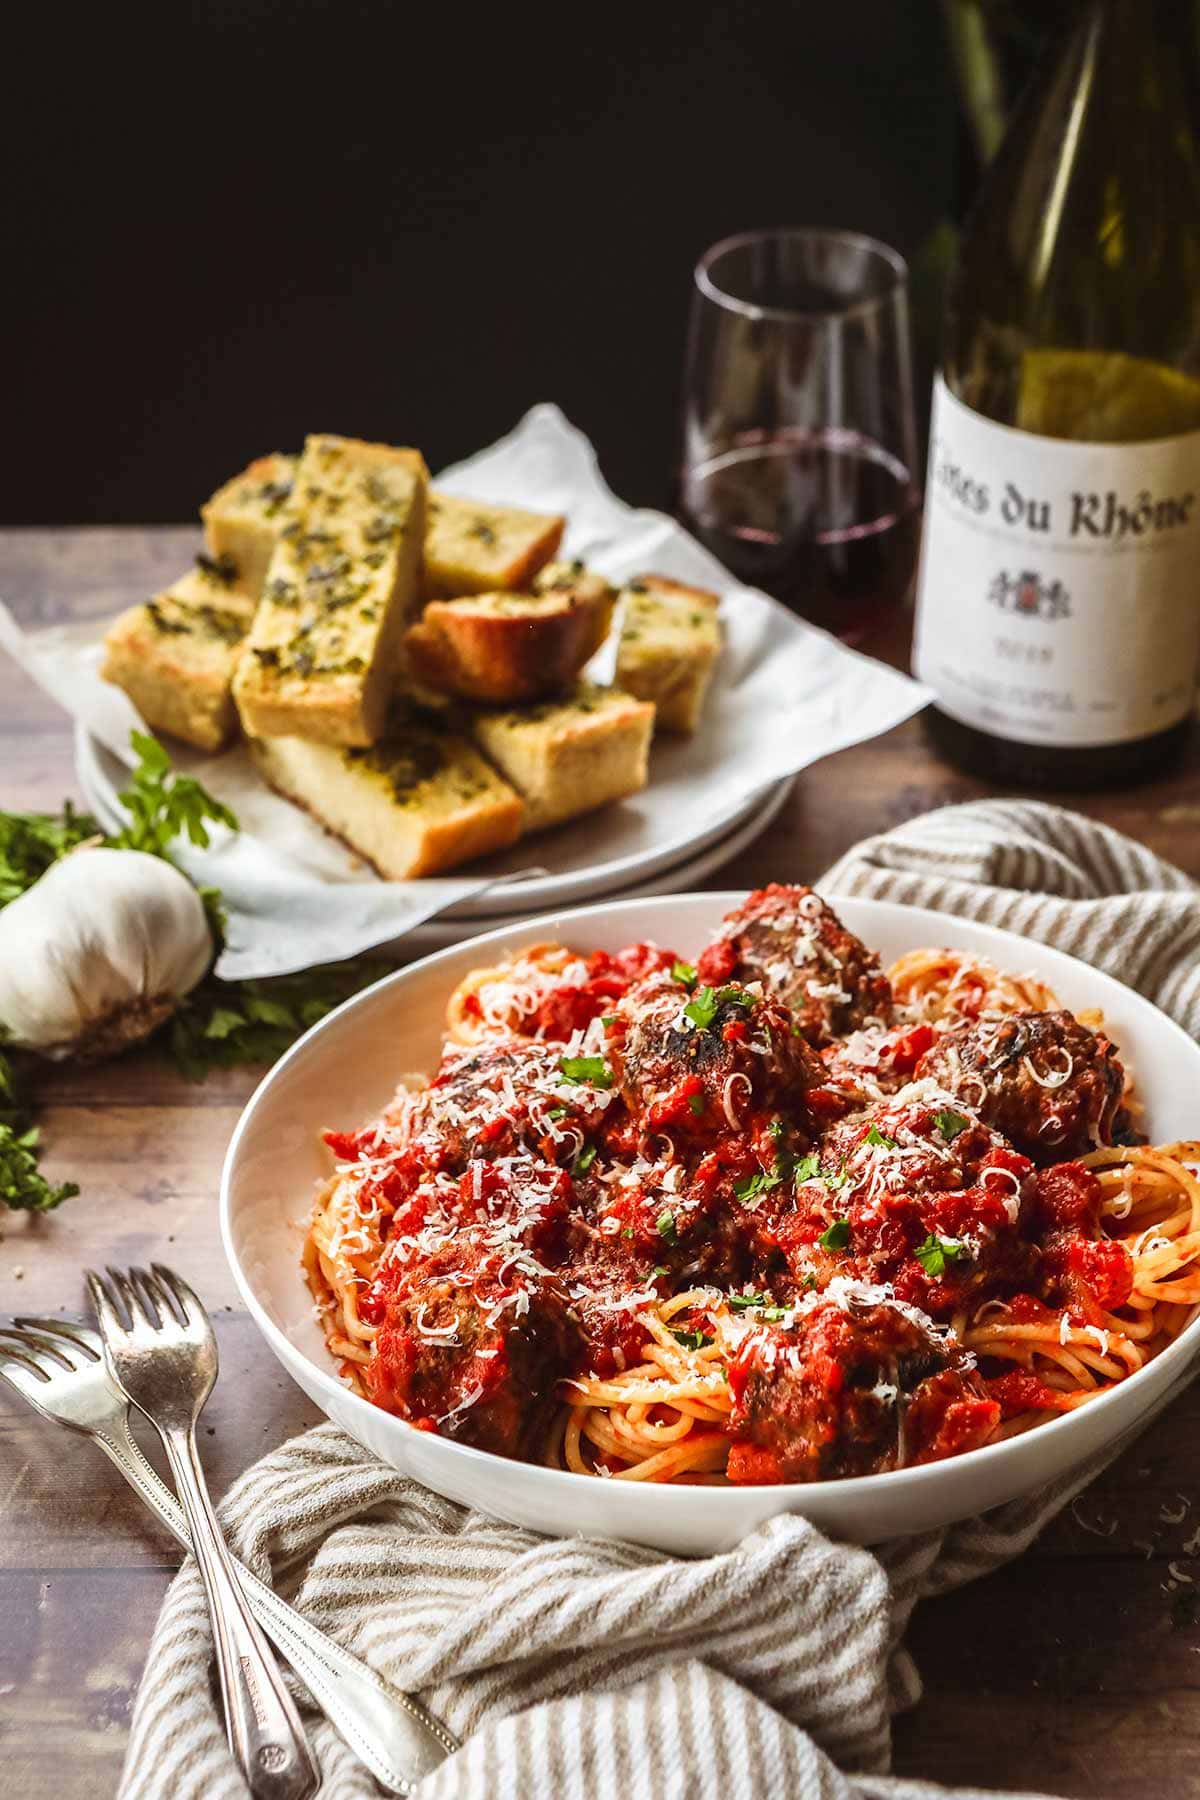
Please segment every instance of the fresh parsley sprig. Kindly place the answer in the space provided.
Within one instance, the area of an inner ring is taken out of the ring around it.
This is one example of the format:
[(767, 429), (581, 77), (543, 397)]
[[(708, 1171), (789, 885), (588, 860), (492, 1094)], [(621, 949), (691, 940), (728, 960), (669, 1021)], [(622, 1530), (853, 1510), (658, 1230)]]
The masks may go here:
[(166, 857), (175, 838), (184, 834), (195, 847), (206, 848), (210, 842), (209, 824), (220, 824), (236, 831), (238, 822), (230, 808), (207, 791), (197, 779), (174, 772), (167, 752), (151, 734), (134, 731), (130, 738), (139, 760), (119, 798), (130, 820), (120, 833), (107, 840), (111, 847), (129, 849)]
[(31, 888), (52, 865), (78, 844), (101, 835), (99, 824), (89, 815), (78, 811), (67, 800), (60, 815), (0, 813), (0, 909)]
[(189, 1080), (202, 1081), (212, 1069), (249, 1065), (267, 1066), (277, 1060), (303, 1032), (380, 975), (379, 965), (360, 959), (290, 975), (231, 983), (209, 976), (179, 1005), (166, 1031), (166, 1046), (179, 1071)]
[[(29, 1106), (10, 1061), (0, 1049), (0, 1204), (11, 1210), (41, 1212), (50, 1211), (79, 1192), (78, 1185), (69, 1182), (53, 1187), (41, 1173), (38, 1162), (38, 1131), (32, 1123)], [(8, 1034), (0, 1026), (0, 1044)]]

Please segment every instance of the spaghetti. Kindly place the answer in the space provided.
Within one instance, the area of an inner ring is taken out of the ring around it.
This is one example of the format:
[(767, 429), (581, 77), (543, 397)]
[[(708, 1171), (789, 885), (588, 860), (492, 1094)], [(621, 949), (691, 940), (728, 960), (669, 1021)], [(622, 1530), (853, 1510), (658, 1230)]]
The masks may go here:
[[(660, 1484), (827, 1479), (926, 1462), (1027, 1430), (1135, 1375), (1200, 1314), (1200, 1143), (1140, 1144), (1122, 1100), (1128, 1081), (1108, 1040), (1062, 1010), (1049, 988), (954, 951), (912, 951), (890, 970), (890, 1001), (875, 961), (806, 890), (771, 890), (772, 965), (748, 955), (728, 922), (719, 938), (743, 959), (719, 989), (671, 954), (643, 945), (613, 959), (546, 943), (466, 978), (448, 1004), (448, 1049), (432, 1082), (403, 1088), (386, 1114), (359, 1132), (326, 1134), (337, 1163), (313, 1206), (302, 1261), (331, 1352), (349, 1386), (425, 1429), (576, 1473)], [(850, 960), (870, 983), (870, 1013), (851, 1029), (924, 1046), (899, 1088), (870, 1092), (830, 1076), (851, 1036), (810, 1042), (794, 1027), (800, 1011), (777, 996), (804, 979), (809, 998), (851, 1011)], [(779, 926), (781, 895), (796, 895), (794, 934)]]

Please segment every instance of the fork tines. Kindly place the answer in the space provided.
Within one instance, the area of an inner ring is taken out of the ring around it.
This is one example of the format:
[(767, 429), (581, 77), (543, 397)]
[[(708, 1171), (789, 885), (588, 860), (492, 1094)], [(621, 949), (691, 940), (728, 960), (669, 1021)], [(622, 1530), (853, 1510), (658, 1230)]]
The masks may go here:
[(85, 1326), (64, 1319), (20, 1316), (9, 1321), (0, 1320), (0, 1371), (7, 1372), (15, 1381), (18, 1371), (34, 1372), (43, 1382), (52, 1379), (55, 1368), (73, 1373), (84, 1364), (101, 1362), (102, 1354), (98, 1337)]
[(165, 1265), (153, 1263), (149, 1271), (135, 1265), (126, 1272), (107, 1266), (106, 1280), (90, 1268), (84, 1273), (102, 1329), (105, 1333), (129, 1333), (141, 1325), (157, 1331), (166, 1323), (193, 1324), (204, 1314), (201, 1304), (188, 1283)]

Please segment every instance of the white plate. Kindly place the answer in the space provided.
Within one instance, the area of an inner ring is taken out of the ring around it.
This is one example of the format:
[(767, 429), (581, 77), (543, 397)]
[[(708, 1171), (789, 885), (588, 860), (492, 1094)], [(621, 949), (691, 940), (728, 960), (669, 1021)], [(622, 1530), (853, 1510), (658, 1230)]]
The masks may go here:
[[(622, 902), (671, 894), (693, 886), (736, 856), (758, 838), (778, 814), (790, 794), (793, 782), (787, 781), (768, 791), (755, 814), (719, 842), (635, 887), (624, 889), (610, 899)], [(455, 908), (446, 913), (412, 928), (404, 937), (383, 948), (383, 953), (407, 959), (464, 942), (483, 931), (515, 926), (524, 921), (503, 916), (468, 921), (459, 917)]]
[[(401, 970), (349, 1002), (303, 1037), (264, 1080), (244, 1111), (225, 1158), (220, 1203), (223, 1240), (239, 1290), (275, 1354), (317, 1406), (385, 1461), (444, 1495), (545, 1533), (606, 1535), (685, 1554), (713, 1553), (730, 1547), (761, 1522), (780, 1512), (802, 1513), (834, 1536), (866, 1544), (928, 1529), (998, 1506), (1067, 1472), (1128, 1429), (1187, 1367), (1200, 1348), (1200, 1319), (1144, 1369), (1085, 1406), (1018, 1437), (929, 1466), (822, 1484), (748, 1488), (664, 1487), (580, 1477), (494, 1456), (413, 1428), (348, 1391), (333, 1372), (299, 1269), (295, 1224), (328, 1164), (317, 1134), (321, 1126), (351, 1127), (381, 1110), (402, 1071), (436, 1065), (447, 995), (468, 968), (536, 940), (559, 936), (581, 947), (610, 949), (647, 937), (693, 956), (740, 894), (709, 893), (610, 903), (503, 928)], [(1200, 1126), (1200, 1047), (1153, 1006), (1117, 982), (1071, 958), (1005, 932), (891, 903), (839, 899), (841, 917), (888, 961), (914, 946), (937, 945), (982, 952), (1004, 967), (1043, 978), (1071, 1009), (1102, 1008), (1108, 1030), (1136, 1069), (1153, 1140), (1194, 1136)]]
[[(546, 909), (640, 887), (658, 874), (715, 845), (769, 809), (777, 810), (790, 788), (790, 778), (735, 802), (717, 806), (702, 827), (687, 826), (664, 834), (636, 797), (600, 814), (591, 815), (466, 867), (464, 875), (492, 871), (504, 884), (458, 902), (438, 916), (442, 921), (479, 920), (484, 927), (505, 918), (523, 918)], [(117, 795), (128, 779), (128, 768), (103, 744), (77, 722), (75, 734), (76, 771), (89, 806), (109, 829), (118, 830), (125, 821)], [(459, 941), (465, 933), (460, 930), (437, 939), (430, 935), (434, 920), (405, 932), (413, 943)], [(612, 825), (613, 849), (597, 858), (596, 832), (606, 818)], [(679, 750), (677, 745), (657, 743), (652, 754), (659, 766)], [(666, 891), (666, 882), (658, 881), (656, 891)]]

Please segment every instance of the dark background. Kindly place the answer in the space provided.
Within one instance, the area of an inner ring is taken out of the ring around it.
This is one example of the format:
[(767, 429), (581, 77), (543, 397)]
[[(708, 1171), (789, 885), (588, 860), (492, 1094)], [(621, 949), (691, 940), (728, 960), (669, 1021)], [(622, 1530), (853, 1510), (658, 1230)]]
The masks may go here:
[(166, 0), (153, 12), (40, 13), (36, 54), (7, 67), (6, 311), (11, 433), (0, 511), (4, 523), (179, 520), (191, 516), (209, 491), (257, 452), (295, 446), (312, 429), (419, 444), (434, 469), (501, 435), (535, 401), (552, 398), (593, 438), (609, 481), (626, 499), (658, 505), (669, 499), (690, 267), (709, 242), (736, 229), (780, 223), (836, 223), (880, 235), (912, 254), (953, 205), (955, 106), (937, 0), (756, 0), (557, 8), (386, 5), (368, 0)]

